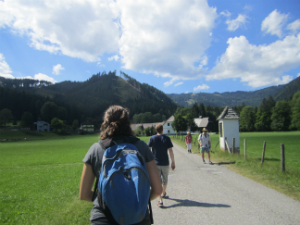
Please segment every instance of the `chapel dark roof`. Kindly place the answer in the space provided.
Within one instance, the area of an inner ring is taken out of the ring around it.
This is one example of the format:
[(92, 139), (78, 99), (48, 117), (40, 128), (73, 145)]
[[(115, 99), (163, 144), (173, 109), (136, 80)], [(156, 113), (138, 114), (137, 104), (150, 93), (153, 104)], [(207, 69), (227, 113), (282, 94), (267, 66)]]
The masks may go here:
[(230, 107), (228, 106), (226, 106), (223, 111), (219, 116), (217, 119), (217, 120), (224, 119), (240, 119), (239, 115)]

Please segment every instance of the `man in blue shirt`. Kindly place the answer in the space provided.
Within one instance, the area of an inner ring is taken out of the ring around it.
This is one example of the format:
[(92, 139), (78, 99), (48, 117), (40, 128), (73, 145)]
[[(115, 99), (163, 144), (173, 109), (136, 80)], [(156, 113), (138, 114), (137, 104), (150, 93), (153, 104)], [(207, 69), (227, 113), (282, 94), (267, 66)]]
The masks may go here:
[(172, 149), (173, 145), (169, 137), (165, 135), (163, 135), (163, 125), (161, 124), (157, 124), (155, 128), (157, 133), (156, 135), (150, 137), (148, 144), (149, 148), (151, 149), (153, 154), (155, 158), (155, 160), (162, 183), (163, 191), (161, 195), (159, 198), (158, 206), (162, 208), (163, 204), (162, 198), (166, 196), (166, 190), (168, 182), (169, 162), (169, 160), (168, 151), (171, 159), (171, 167), (173, 171), (175, 168), (175, 163), (173, 151)]

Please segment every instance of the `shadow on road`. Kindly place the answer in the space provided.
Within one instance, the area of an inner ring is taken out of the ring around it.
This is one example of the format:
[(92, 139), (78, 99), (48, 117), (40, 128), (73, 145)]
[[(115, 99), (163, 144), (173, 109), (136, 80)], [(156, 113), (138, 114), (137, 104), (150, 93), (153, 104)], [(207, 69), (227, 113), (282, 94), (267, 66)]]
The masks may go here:
[(171, 200), (176, 202), (178, 202), (172, 205), (168, 206), (161, 207), (166, 209), (168, 208), (181, 207), (231, 207), (230, 205), (222, 204), (215, 204), (200, 202), (195, 201), (186, 199), (182, 199), (168, 198), (168, 200)]
[(222, 165), (231, 164), (235, 164), (235, 161), (231, 161), (233, 162), (224, 162), (212, 163), (215, 165)]

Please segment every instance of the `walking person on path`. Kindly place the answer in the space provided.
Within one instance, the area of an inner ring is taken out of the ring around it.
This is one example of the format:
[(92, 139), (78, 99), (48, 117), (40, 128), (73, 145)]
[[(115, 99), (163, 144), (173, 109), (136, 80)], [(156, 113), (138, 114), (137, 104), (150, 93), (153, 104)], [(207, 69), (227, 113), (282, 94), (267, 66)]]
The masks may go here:
[[(162, 189), (159, 175), (157, 172), (157, 167), (154, 160), (154, 157), (146, 143), (134, 137), (133, 133), (130, 126), (129, 111), (121, 106), (113, 105), (106, 110), (101, 127), (100, 140), (108, 142), (125, 143), (130, 143), (134, 139), (134, 144), (143, 158), (145, 159), (147, 171), (149, 175), (151, 191), (150, 192), (150, 200), (154, 200), (161, 195)], [(109, 214), (99, 203), (97, 195), (93, 190), (93, 185), (97, 177), (99, 177), (100, 171), (102, 164), (102, 157), (105, 150), (99, 143), (95, 143), (90, 147), (83, 160), (84, 164), (81, 178), (80, 189), (80, 199), (93, 202), (93, 206), (90, 219), (92, 225), (111, 224), (115, 224), (115, 221), (112, 221), (110, 212)], [(146, 215), (138, 225), (151, 225), (151, 217), (149, 210), (147, 210)]]
[(187, 147), (188, 153), (193, 153), (191, 152), (192, 146), (192, 137), (190, 132), (187, 132), (187, 134), (185, 138), (185, 143)]
[(165, 135), (163, 135), (163, 125), (158, 123), (155, 127), (155, 129), (157, 134), (153, 136), (150, 137), (148, 144), (149, 148), (152, 150), (158, 170), (159, 174), (161, 177), (163, 191), (159, 197), (158, 206), (162, 208), (163, 204), (162, 198), (166, 197), (166, 192), (168, 181), (169, 164), (169, 160), (168, 151), (171, 159), (171, 167), (173, 171), (175, 168), (175, 163), (174, 154), (172, 149), (173, 145), (169, 137)]
[(204, 154), (204, 152), (207, 152), (209, 163), (212, 164), (211, 160), (210, 159), (210, 154), (211, 142), (208, 132), (207, 134), (207, 129), (205, 128), (202, 129), (203, 133), (200, 134), (198, 138), (198, 141), (200, 146), (202, 159), (203, 161), (203, 163), (205, 163)]

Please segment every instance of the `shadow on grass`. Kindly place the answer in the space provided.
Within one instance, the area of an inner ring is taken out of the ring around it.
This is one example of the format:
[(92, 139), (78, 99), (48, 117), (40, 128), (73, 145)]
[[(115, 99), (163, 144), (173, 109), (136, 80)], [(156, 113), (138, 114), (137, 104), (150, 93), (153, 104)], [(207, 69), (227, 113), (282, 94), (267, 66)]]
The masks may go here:
[(168, 199), (177, 202), (174, 204), (169, 206), (165, 206), (161, 208), (168, 209), (166, 208), (183, 207), (223, 207), (227, 208), (232, 206), (224, 204), (215, 204), (200, 202), (195, 201), (186, 199), (182, 199), (168, 198)]
[[(264, 158), (264, 161), (280, 161), (280, 159), (272, 158)], [(263, 158), (259, 158), (259, 161), (263, 160), (261, 159)]]
[(233, 164), (237, 163), (234, 161), (230, 161), (232, 162), (224, 162), (212, 163), (215, 165), (224, 165)]

